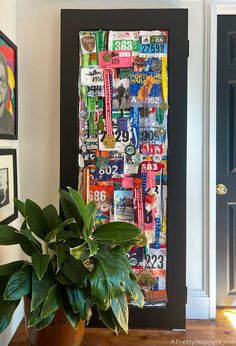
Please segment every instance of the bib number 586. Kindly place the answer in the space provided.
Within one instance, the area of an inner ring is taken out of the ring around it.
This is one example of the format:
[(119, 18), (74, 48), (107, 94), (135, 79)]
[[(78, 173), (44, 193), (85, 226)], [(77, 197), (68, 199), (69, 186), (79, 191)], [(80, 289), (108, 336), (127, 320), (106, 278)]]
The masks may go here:
[(100, 201), (101, 202), (105, 202), (106, 200), (106, 191), (90, 191), (90, 199), (96, 201), (96, 202)]

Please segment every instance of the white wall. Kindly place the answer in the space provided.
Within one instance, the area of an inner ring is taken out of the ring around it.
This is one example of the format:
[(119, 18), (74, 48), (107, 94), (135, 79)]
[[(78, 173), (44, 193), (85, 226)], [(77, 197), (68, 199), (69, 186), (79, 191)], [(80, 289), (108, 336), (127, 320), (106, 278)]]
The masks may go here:
[[(0, 30), (4, 33), (14, 42), (16, 42), (16, 0), (0, 0)], [(15, 313), (14, 318), (12, 322), (2, 335), (0, 335), (0, 346), (7, 346), (11, 338), (14, 334), (17, 327), (19, 323), (23, 317), (23, 309), (21, 304)], [(22, 252), (19, 246), (0, 246), (0, 264), (2, 264), (17, 260), (22, 258)], [(19, 141), (4, 140), (0, 140), (0, 148), (14, 148), (19, 149)], [(15, 227), (19, 227), (19, 220), (15, 220), (11, 225)], [(18, 168), (19, 166), (19, 159), (18, 161)], [(20, 178), (19, 170), (18, 175)]]
[[(23, 198), (29, 197), (36, 200), (42, 205), (50, 202), (57, 203), (58, 198), (57, 193), (59, 182), (59, 110), (60, 54), (60, 9), (65, 8), (88, 8), (88, 3), (84, 1), (48, 0), (22, 0), (17, 2), (16, 18), (17, 40), (19, 51), (19, 126), (21, 137), (20, 153), (21, 157), (21, 186)], [(206, 264), (204, 260), (203, 248), (204, 236), (203, 232), (202, 193), (202, 148), (203, 104), (203, 66), (204, 46), (203, 42), (204, 22), (203, 1), (197, 0), (155, 1), (156, 7), (152, 0), (120, 0), (119, 3), (108, 0), (89, 0), (90, 9), (101, 8), (189, 8), (189, 28), (190, 50), (188, 84), (188, 143), (187, 166), (187, 282), (189, 292), (188, 317), (208, 317), (208, 297), (205, 288), (206, 284), (205, 280)]]

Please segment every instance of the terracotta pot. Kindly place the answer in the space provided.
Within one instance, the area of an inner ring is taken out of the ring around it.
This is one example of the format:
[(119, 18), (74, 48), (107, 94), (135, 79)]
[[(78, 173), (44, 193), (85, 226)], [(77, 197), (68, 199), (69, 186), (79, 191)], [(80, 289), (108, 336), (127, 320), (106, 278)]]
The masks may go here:
[(27, 328), (27, 323), (30, 310), (30, 300), (28, 297), (24, 297), (24, 302), (25, 318), (27, 341), (29, 346), (78, 346), (81, 344), (83, 337), (85, 328), (85, 324), (82, 320), (76, 330), (71, 326), (66, 317), (62, 308), (59, 309), (56, 313), (54, 319), (50, 325), (42, 330), (38, 331), (33, 327)]

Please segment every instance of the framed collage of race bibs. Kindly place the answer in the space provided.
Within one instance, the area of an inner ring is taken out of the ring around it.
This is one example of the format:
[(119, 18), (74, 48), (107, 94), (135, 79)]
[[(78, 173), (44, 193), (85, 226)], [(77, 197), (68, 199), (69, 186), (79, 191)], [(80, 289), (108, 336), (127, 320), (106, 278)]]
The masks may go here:
[[(61, 188), (71, 186), (80, 190), (86, 202), (97, 201), (96, 227), (109, 222), (124, 221), (134, 224), (141, 229), (146, 240), (145, 247), (133, 247), (127, 255), (144, 295), (145, 301), (144, 309), (140, 310), (130, 300), (130, 328), (153, 328), (176, 329), (185, 328), (185, 304), (186, 300), (185, 267), (186, 246), (185, 242), (186, 184), (186, 115), (187, 93), (187, 10), (62, 10), (61, 56)], [(100, 326), (96, 315), (92, 322), (92, 326)]]

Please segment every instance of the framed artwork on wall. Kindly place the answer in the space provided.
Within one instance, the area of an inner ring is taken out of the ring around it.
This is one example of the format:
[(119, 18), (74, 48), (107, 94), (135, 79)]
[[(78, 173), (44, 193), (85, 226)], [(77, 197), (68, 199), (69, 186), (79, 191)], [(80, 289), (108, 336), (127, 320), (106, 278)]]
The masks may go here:
[(17, 196), (17, 177), (16, 154), (16, 149), (0, 149), (0, 224), (7, 224), (11, 222), (16, 219), (18, 214), (16, 209), (14, 205), (14, 200)]
[[(125, 221), (138, 225), (146, 237), (148, 245), (142, 250), (135, 248), (128, 254), (129, 261), (145, 294), (145, 307), (139, 310), (131, 300), (129, 306), (129, 327), (134, 328), (185, 329), (186, 283), (186, 174), (187, 86), (188, 28), (188, 11), (184, 9), (139, 9), (103, 10), (61, 10), (61, 156), (60, 185), (62, 189), (70, 186), (83, 192), (85, 201), (95, 200), (98, 208), (96, 224), (117, 221)], [(98, 315), (94, 312), (89, 325), (93, 327), (103, 327)]]
[(17, 139), (18, 135), (18, 129), (17, 94), (17, 48), (15, 44), (0, 31), (0, 139)]

